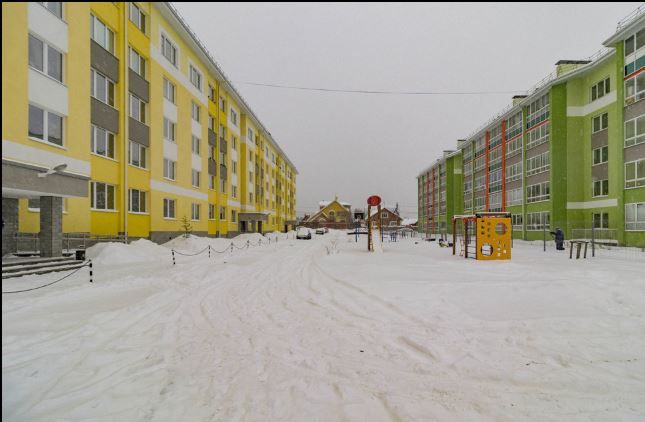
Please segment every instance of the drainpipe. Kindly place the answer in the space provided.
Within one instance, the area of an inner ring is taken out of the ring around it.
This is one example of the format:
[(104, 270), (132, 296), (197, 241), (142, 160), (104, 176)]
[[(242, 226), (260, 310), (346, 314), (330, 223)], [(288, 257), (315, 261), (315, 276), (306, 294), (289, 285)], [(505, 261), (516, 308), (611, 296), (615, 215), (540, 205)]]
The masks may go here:
[(123, 80), (124, 90), (123, 130), (123, 167), (124, 171), (123, 190), (123, 207), (124, 235), (125, 243), (128, 243), (128, 163), (129, 129), (128, 125), (129, 121), (129, 81), (128, 76), (129, 63), (128, 40), (128, 26), (129, 2), (124, 2), (123, 25), (124, 71), (124, 76)]

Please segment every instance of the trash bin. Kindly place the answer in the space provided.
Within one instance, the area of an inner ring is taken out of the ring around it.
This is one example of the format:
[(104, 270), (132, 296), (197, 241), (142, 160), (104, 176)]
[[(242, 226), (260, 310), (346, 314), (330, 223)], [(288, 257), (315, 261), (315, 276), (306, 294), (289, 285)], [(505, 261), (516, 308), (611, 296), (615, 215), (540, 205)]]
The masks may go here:
[(85, 260), (85, 252), (87, 251), (83, 250), (85, 249), (75, 250), (75, 256), (76, 260), (83, 261)]

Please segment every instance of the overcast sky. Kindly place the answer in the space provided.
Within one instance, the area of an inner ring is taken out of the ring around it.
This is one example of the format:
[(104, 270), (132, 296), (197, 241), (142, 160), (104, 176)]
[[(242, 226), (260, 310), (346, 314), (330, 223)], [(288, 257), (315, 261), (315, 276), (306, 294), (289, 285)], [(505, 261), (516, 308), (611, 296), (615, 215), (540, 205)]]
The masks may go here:
[[(369, 194), (379, 194), (386, 204), (399, 203), (403, 216), (417, 216), (416, 176), (445, 150), (455, 148), (457, 139), (465, 137), (510, 102), (512, 91), (525, 91), (553, 70), (557, 59), (584, 59), (599, 50), (602, 42), (614, 33), (618, 21), (638, 7), (639, 3), (514, 4), (408, 4), (184, 3), (174, 3), (181, 13), (298, 169), (297, 188), (297, 210), (299, 216), (317, 210), (318, 201), (335, 197), (363, 208)], [(474, 92), (489, 91), (509, 93), (466, 95), (368, 95), (280, 89), (249, 85), (245, 82), (355, 90)]]

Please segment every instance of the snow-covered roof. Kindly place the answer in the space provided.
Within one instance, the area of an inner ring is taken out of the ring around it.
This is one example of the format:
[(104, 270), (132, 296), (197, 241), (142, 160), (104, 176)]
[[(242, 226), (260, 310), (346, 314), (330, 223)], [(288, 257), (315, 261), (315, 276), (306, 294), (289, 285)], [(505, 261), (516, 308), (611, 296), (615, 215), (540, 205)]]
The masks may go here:
[[(334, 201), (320, 201), (319, 204), (320, 207), (324, 207), (328, 205)], [(337, 202), (346, 207), (349, 206), (351, 207), (351, 204), (346, 202), (338, 201)]]
[(405, 226), (409, 225), (413, 225), (417, 223), (418, 219), (416, 218), (406, 218), (402, 220), (401, 225)]

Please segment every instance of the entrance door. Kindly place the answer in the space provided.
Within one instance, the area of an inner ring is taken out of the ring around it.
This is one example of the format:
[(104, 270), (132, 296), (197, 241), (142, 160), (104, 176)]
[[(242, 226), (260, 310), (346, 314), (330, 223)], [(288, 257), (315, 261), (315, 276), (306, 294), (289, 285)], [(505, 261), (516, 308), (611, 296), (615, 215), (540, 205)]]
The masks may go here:
[(247, 223), (248, 222), (245, 221), (241, 222), (241, 227), (240, 225), (241, 231), (242, 233), (246, 233), (247, 231)]
[(258, 229), (258, 233), (262, 233), (262, 221), (258, 221), (257, 225)]

